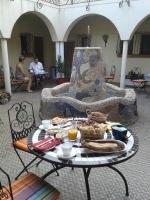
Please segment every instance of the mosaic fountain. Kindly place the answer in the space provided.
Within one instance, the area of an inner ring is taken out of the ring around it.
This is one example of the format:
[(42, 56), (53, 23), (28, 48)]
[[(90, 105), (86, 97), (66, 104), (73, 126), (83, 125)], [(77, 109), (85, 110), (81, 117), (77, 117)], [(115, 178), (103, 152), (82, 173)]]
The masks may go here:
[(86, 110), (89, 109), (92, 111), (99, 111), (108, 114), (108, 119), (112, 121), (118, 121), (125, 124), (130, 124), (136, 121), (138, 115), (137, 112), (136, 95), (133, 89), (123, 89), (112, 84), (105, 83), (104, 74), (104, 63), (102, 58), (101, 49), (100, 47), (76, 47), (74, 52), (71, 77), (70, 82), (62, 84), (52, 88), (44, 88), (41, 93), (40, 114), (41, 119), (51, 118), (56, 116), (60, 116), (71, 117), (69, 116), (78, 117), (86, 117)]

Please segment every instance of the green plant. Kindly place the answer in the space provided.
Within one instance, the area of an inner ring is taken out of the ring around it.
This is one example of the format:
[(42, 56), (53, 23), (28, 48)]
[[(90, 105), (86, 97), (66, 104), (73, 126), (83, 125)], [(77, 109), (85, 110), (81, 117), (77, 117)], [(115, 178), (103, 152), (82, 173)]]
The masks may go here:
[(71, 68), (67, 67), (65, 67), (64, 70), (65, 77), (67, 77), (67, 78), (71, 76)]
[(58, 55), (58, 59), (56, 61), (56, 71), (62, 73), (64, 73), (64, 63), (61, 59), (61, 57), (62, 56)]

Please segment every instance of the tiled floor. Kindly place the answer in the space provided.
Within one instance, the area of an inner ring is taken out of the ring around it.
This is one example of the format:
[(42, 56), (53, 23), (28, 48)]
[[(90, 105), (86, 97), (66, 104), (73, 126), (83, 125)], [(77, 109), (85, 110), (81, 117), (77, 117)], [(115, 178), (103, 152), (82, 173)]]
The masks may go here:
[[(146, 98), (146, 94), (142, 93), (138, 93), (137, 96), (138, 100), (138, 104), (139, 120), (133, 125), (131, 127), (138, 136), (139, 137), (140, 147), (138, 153), (132, 158), (126, 162), (117, 165), (116, 167), (122, 171), (128, 180), (130, 196), (127, 198), (125, 196), (125, 190), (123, 182), (121, 178), (113, 171), (107, 168), (97, 168), (92, 170), (89, 178), (91, 193), (92, 200), (123, 200), (127, 199), (131, 200), (150, 200), (150, 97)], [(17, 175), (18, 171), (22, 169), (21, 164), (14, 152), (11, 146), (11, 138), (9, 130), (8, 118), (7, 113), (8, 108), (14, 103), (22, 100), (26, 100), (32, 102), (34, 107), (36, 118), (37, 124), (41, 123), (40, 122), (38, 115), (39, 108), (40, 104), (40, 91), (29, 94), (25, 92), (21, 92), (13, 94), (11, 101), (5, 105), (0, 105), (0, 116), (4, 124), (0, 124), (0, 164), (11, 176), (12, 179)], [(81, 169), (76, 169), (73, 171), (69, 168), (59, 170), (60, 176), (53, 174), (47, 178), (47, 181), (51, 183), (57, 187), (61, 192), (61, 200), (86, 200), (86, 194), (85, 185)], [(35, 167), (30, 170), (34, 172), (41, 175), (51, 168), (51, 165), (43, 161), (38, 168)], [(30, 156), (23, 153), (24, 159), (27, 162)], [(2, 177), (3, 181), (4, 179), (3, 175)]]

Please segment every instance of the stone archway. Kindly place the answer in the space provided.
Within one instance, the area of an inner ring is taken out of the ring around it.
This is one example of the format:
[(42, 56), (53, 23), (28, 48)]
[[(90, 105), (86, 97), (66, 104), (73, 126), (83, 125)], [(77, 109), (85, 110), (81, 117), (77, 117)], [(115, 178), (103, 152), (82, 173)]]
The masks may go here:
[[(148, 68), (150, 60), (149, 58), (150, 56), (150, 27), (150, 14), (147, 15), (139, 19), (136, 23), (131, 31), (129, 45), (130, 48), (128, 52), (128, 57), (130, 57), (127, 62), (127, 73), (128, 73), (136, 68), (139, 68), (139, 72), (140, 70), (142, 74), (149, 74), (149, 68)], [(148, 79), (147, 79), (148, 81), (150, 80)]]
[(47, 26), (41, 17), (35, 12), (27, 12), (20, 17), (15, 24), (12, 31), (11, 38), (8, 42), (9, 51), (10, 53), (9, 57), (10, 62), (10, 66), (15, 67), (19, 55), (22, 54), (27, 58), (25, 64), (28, 69), (29, 64), (32, 60), (34, 55), (38, 56), (40, 61), (44, 63), (45, 67), (48, 67), (54, 64), (55, 60), (55, 46), (52, 40), (51, 35)]
[[(73, 42), (75, 46), (84, 46), (88, 43), (86, 42), (88, 31), (88, 27), (90, 27), (90, 34), (91, 46), (93, 47), (95, 46), (102, 47), (103, 54), (104, 56), (104, 60), (106, 64), (106, 71), (107, 75), (109, 75), (111, 70), (112, 65), (116, 65), (117, 67), (117, 72), (115, 76), (115, 81), (119, 81), (120, 67), (120, 63), (121, 59), (116, 55), (116, 48), (118, 40), (119, 33), (117, 32), (116, 28), (112, 23), (111, 21), (104, 17), (99, 15), (94, 14), (92, 15), (87, 15), (81, 18), (79, 18), (71, 25), (70, 25), (69, 29), (70, 31), (67, 38), (67, 43), (73, 44)], [(104, 41), (104, 36), (107, 36), (108, 41)], [(69, 55), (72, 50), (73, 49), (69, 49)], [(66, 56), (68, 53), (65, 52)]]

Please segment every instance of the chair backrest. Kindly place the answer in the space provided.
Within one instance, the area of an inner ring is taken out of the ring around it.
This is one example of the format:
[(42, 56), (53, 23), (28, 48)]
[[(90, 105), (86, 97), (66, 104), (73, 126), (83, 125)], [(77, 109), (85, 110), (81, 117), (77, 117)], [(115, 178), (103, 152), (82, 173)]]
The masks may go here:
[(137, 74), (141, 74), (142, 72), (141, 68), (139, 67), (134, 67), (133, 70), (134, 73)]
[(103, 71), (104, 76), (107, 76), (107, 69), (106, 64), (104, 64)]
[(111, 68), (110, 75), (111, 76), (115, 77), (116, 70), (116, 66), (114, 64)]
[(4, 199), (10, 199), (11, 198), (13, 200), (13, 197), (11, 184), (10, 177), (6, 172), (7, 171), (4, 171), (0, 166), (0, 172), (4, 174), (7, 178), (8, 179), (9, 189), (6, 187), (2, 185), (1, 180), (0, 183), (0, 200), (2, 199), (6, 200)]
[(8, 182), (9, 184), (5, 186), (2, 185), (0, 181), (0, 200), (12, 200), (17, 199), (21, 200), (30, 199), (41, 199), (58, 200), (60, 195), (60, 192), (54, 187), (38, 176), (32, 173), (28, 173), (20, 178), (11, 182), (10, 179), (9, 175), (0, 167), (0, 173), (5, 174), (6, 177), (7, 175)]
[(14, 79), (14, 72), (12, 67), (10, 65), (10, 78), (11, 80)]
[(8, 109), (8, 113), (10, 128), (13, 140), (15, 141), (21, 138), (27, 137), (30, 132), (36, 127), (34, 113), (32, 104), (26, 101), (22, 101), (21, 103), (15, 103), (12, 107)]

